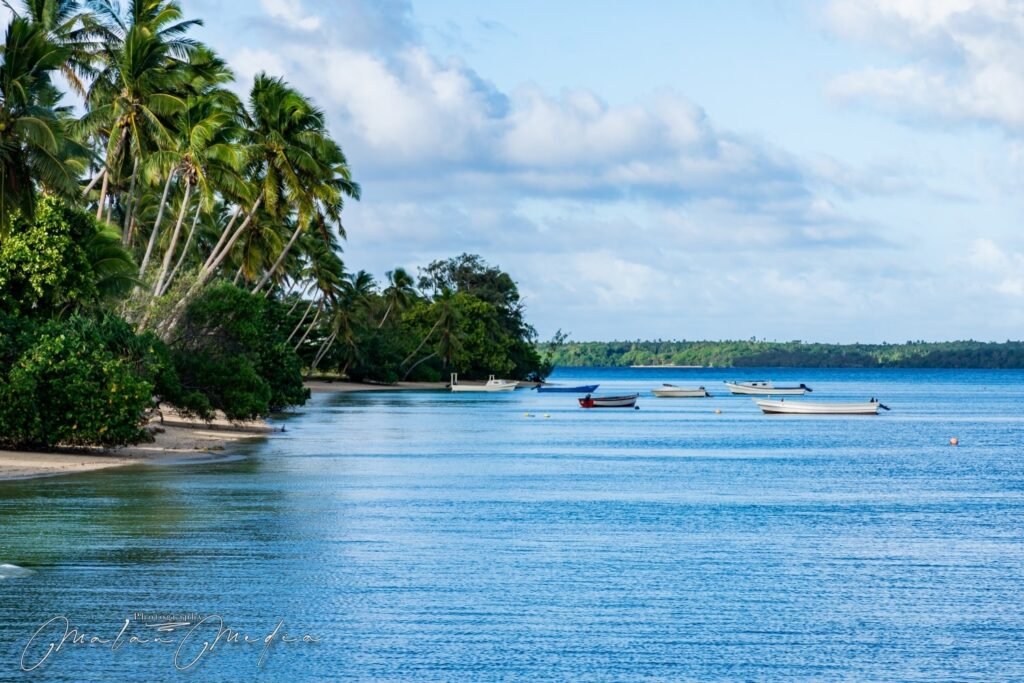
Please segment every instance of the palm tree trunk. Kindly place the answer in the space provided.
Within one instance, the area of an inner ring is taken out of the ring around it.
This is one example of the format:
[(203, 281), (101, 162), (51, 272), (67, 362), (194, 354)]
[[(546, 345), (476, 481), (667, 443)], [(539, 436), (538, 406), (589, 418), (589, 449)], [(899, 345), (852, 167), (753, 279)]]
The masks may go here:
[(443, 318), (440, 316), (428, 333), (414, 351), (402, 361), (402, 365), (403, 365), (414, 357), (422, 348), (430, 338), (441, 322)]
[(416, 367), (421, 364), (425, 361), (429, 359), (438, 355), (438, 353), (436, 350), (422, 358), (410, 367), (403, 376), (402, 381), (405, 381)]
[(139, 273), (140, 278), (143, 276), (152, 254), (159, 230), (167, 200), (167, 198), (175, 172), (171, 171), (166, 182), (158, 212), (140, 268)]
[(290, 342), (294, 336), (301, 327), (313, 306), (316, 300), (311, 300), (304, 313), (302, 317), (289, 336), (286, 341), (286, 343)]
[[(105, 165), (107, 169), (111, 169), (112, 161), (118, 157), (128, 134), (128, 127), (121, 128), (121, 135), (116, 147), (108, 157)], [(96, 218), (102, 220), (102, 208), (107, 197), (107, 193), (109, 186), (109, 178), (110, 174), (106, 173), (103, 180), (100, 193)]]
[(296, 351), (300, 348), (312, 330), (316, 326), (323, 309), (323, 299), (321, 298), (317, 311), (312, 321), (301, 338), (293, 349)]
[(235, 209), (226, 228), (222, 231), (217, 243), (211, 251), (203, 265), (209, 262), (209, 258), (220, 249), (231, 234), (232, 227), (241, 211), (242, 208), (239, 204)]
[(96, 183), (105, 177), (108, 171), (104, 168), (93, 178), (83, 191), (82, 194), (83, 197), (87, 196), (92, 190), (95, 187)]
[(299, 296), (290, 308), (287, 313), (287, 315), (290, 315), (294, 310), (300, 304), (302, 300)]
[(257, 293), (271, 278), (276, 271), (283, 263), (287, 255), (296, 241), (302, 230), (302, 226), (297, 226), (289, 240), (270, 269), (265, 272), (252, 291), (253, 294)]
[(185, 184), (185, 190), (178, 218), (171, 239), (169, 246), (165, 252), (160, 271), (153, 292), (156, 297), (162, 289), (165, 279), (173, 259), (178, 240), (180, 236), (182, 226), (188, 209), (191, 196), (192, 184), (190, 180), (186, 179)]
[(104, 172), (101, 186), (100, 195), (97, 206), (96, 220), (102, 220), (103, 214), (103, 206), (107, 194), (109, 177), (109, 173)]
[(196, 284), (201, 287), (217, 269), (234, 246), (237, 241), (251, 222), (263, 201), (262, 194), (252, 208), (241, 225), (235, 231), (227, 242), (217, 254), (216, 249), (211, 255), (200, 274), (200, 281)]
[(383, 325), (388, 317), (388, 316), (392, 309), (394, 303), (393, 301), (389, 303), (384, 315), (378, 325), (378, 329), (382, 328)]
[(218, 254), (215, 248), (199, 273), (196, 281), (175, 305), (171, 312), (158, 329), (161, 338), (166, 341), (170, 337), (188, 306), (199, 293), (210, 279), (251, 221), (261, 204), (263, 199), (262, 194), (254, 205), (241, 226), (233, 233), (228, 241), (221, 249)]
[(158, 294), (161, 296), (166, 293), (184, 261), (187, 255), (189, 247), (195, 234), (196, 228), (201, 211), (202, 202), (198, 202), (196, 207), (194, 216), (186, 242), (176, 263), (165, 283), (163, 290)]
[(231, 283), (237, 285), (242, 276), (244, 269), (244, 263), (240, 265)]
[(137, 156), (133, 163), (133, 168), (130, 181), (128, 197), (122, 224), (122, 235), (123, 233), (122, 243), (127, 246), (131, 236), (129, 229), (132, 224), (131, 218), (134, 216), (134, 207), (136, 203), (136, 184), (139, 161)]
[(323, 358), (324, 358), (338, 336), (338, 332), (336, 329), (322, 345), (314, 359), (314, 360), (309, 369), (310, 376), (316, 369)]

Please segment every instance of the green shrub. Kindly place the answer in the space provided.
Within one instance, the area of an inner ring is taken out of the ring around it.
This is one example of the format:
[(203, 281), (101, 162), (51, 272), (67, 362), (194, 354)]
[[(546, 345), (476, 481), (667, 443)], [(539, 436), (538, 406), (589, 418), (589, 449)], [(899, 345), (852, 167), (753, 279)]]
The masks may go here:
[(302, 382), (301, 362), (270, 319), (267, 300), (227, 283), (222, 283), (210, 288), (191, 304), (171, 344), (173, 361), (182, 386), (182, 394), (198, 402), (197, 394), (205, 398), (208, 408), (221, 410), (232, 420), (251, 419), (288, 406), (303, 404), (309, 395)]
[[(0, 445), (10, 448), (49, 448), (55, 446), (116, 446), (137, 442), (146, 436), (143, 427), (146, 409), (150, 405), (154, 383), (147, 378), (149, 371), (144, 360), (112, 349), (102, 324), (80, 316), (64, 321), (50, 321), (37, 326), (21, 323), (17, 337), (4, 337), (3, 354), (12, 361), (0, 377)], [(2, 324), (7, 329), (14, 327), (9, 320)]]

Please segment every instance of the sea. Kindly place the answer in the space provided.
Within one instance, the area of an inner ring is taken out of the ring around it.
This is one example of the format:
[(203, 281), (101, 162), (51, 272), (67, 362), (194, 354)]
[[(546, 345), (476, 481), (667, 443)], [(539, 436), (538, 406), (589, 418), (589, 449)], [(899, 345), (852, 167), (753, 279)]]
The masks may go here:
[[(273, 420), (283, 431), (205, 464), (133, 467), (30, 481), (0, 482), (0, 681), (202, 680), (207, 681), (613, 681), (1024, 680), (1024, 371), (959, 370), (559, 368), (550, 380), (565, 385), (600, 383), (597, 395), (639, 392), (638, 409), (583, 410), (574, 396), (521, 389), (509, 394), (380, 391), (315, 395), (307, 406)], [(879, 400), (892, 410), (869, 416), (763, 416), (749, 397), (729, 396), (722, 382), (729, 379), (805, 383), (814, 389), (806, 400)], [(708, 399), (656, 399), (649, 392), (663, 383), (707, 387)]]

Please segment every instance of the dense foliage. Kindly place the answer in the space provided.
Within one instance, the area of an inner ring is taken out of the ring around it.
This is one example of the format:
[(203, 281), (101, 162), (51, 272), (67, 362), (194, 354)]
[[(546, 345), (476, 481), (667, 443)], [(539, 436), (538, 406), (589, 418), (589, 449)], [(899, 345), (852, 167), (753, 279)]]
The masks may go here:
[(172, 342), (173, 360), (183, 391), (178, 406), (202, 415), (209, 415), (211, 410), (222, 410), (229, 419), (251, 419), (285, 407), (304, 403), (308, 393), (303, 384), (299, 359), (267, 315), (268, 301), (227, 283), (221, 283), (207, 291), (190, 306)]
[(557, 344), (550, 349), (552, 363), (557, 365), (580, 366), (685, 365), (707, 367), (842, 367), (846, 368), (893, 367), (945, 368), (1024, 368), (1024, 342), (989, 343), (970, 341), (942, 342), (907, 342), (903, 344), (827, 344), (792, 342), (750, 341), (657, 341), (573, 342)]
[[(25, 0), (6, 4), (13, 13), (0, 46), (0, 416), (0, 446), (114, 445), (142, 438), (148, 409), (162, 402), (206, 418), (221, 410), (230, 419), (251, 418), (306, 401), (302, 372), (323, 372), (379, 381), (444, 377), (453, 370), (470, 377), (496, 373), (519, 378), (543, 372), (514, 282), (509, 275), (470, 254), (426, 266), (418, 282), (401, 267), (390, 272), (380, 288), (365, 271), (350, 272), (340, 258), (344, 201), (361, 196), (341, 146), (330, 136), (323, 111), (286, 81), (259, 73), (247, 87), (238, 87), (226, 62), (192, 35), (202, 21), (186, 17), (179, 3), (169, 0)], [(83, 105), (80, 112), (61, 104), (65, 84)]]
[[(337, 295), (343, 302), (344, 315), (302, 340), (298, 349), (309, 366), (327, 372), (344, 374), (354, 379), (387, 382), (399, 380), (446, 380), (452, 371), (464, 378), (486, 378), (490, 373), (513, 379), (538, 378), (548, 371), (535, 348), (535, 332), (523, 319), (523, 309), (516, 284), (509, 275), (475, 255), (465, 255), (432, 263), (421, 271), (418, 291), (412, 287), (412, 277), (400, 270), (389, 273), (388, 285), (379, 290), (365, 274), (359, 274), (342, 284)], [(303, 311), (296, 306), (290, 318), (298, 318)]]
[(6, 316), (0, 319), (0, 445), (7, 447), (38, 447), (95, 445), (114, 446), (135, 442), (143, 438), (143, 417), (156, 390), (165, 390), (174, 384), (173, 376), (168, 378), (167, 356), (148, 344), (160, 345), (156, 339), (137, 338), (122, 321), (108, 318), (99, 321), (80, 316), (43, 322)]

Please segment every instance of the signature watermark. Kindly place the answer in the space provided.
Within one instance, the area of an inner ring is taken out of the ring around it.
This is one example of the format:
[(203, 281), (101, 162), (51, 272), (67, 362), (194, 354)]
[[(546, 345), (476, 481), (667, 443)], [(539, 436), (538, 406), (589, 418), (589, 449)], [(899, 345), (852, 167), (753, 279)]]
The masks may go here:
[(240, 646), (257, 654), (256, 667), (262, 667), (274, 646), (316, 645), (321, 642), (319, 637), (309, 634), (296, 635), (287, 633), (284, 619), (278, 620), (271, 628), (256, 634), (234, 629), (228, 626), (221, 615), (189, 613), (176, 614), (137, 612), (124, 619), (116, 633), (96, 634), (80, 629), (65, 615), (57, 615), (43, 622), (36, 628), (22, 651), (20, 662), (21, 669), (26, 672), (34, 671), (49, 663), (58, 653), (83, 647), (108, 648), (112, 653), (142, 646), (173, 647), (172, 664), (178, 671), (186, 671), (197, 666), (208, 656), (229, 646)]

